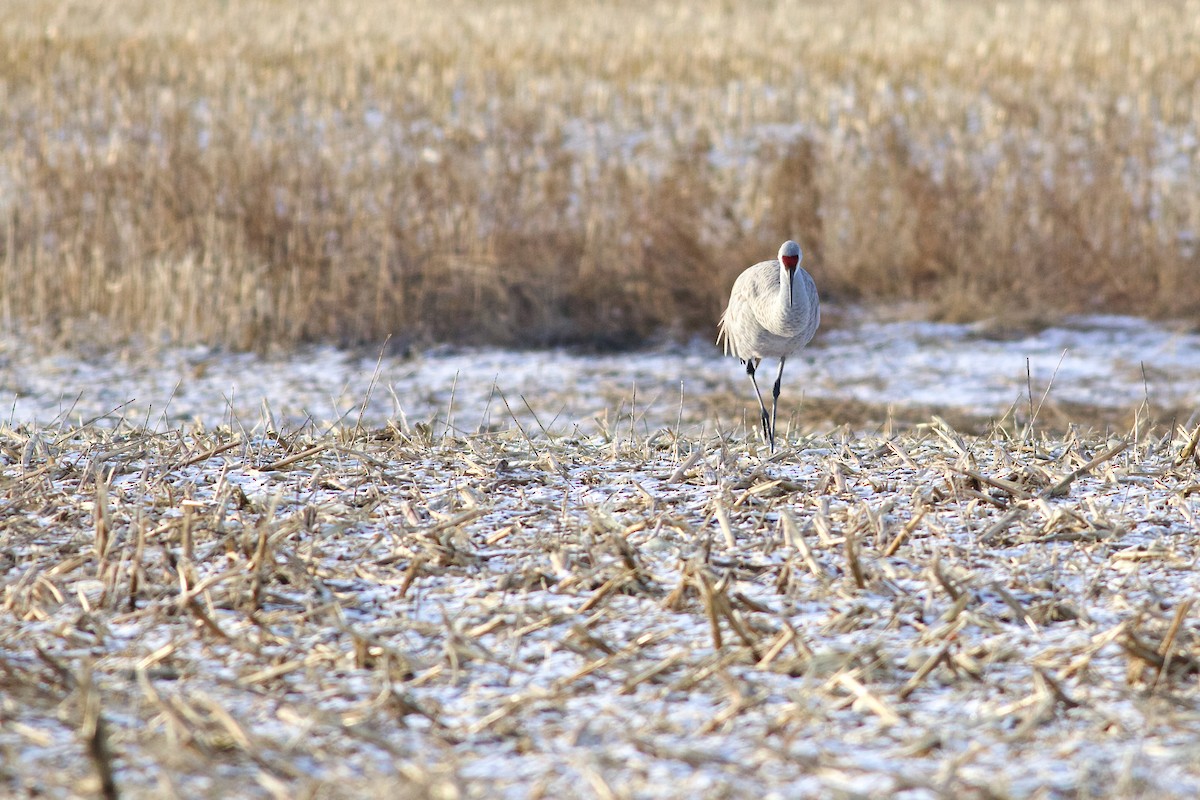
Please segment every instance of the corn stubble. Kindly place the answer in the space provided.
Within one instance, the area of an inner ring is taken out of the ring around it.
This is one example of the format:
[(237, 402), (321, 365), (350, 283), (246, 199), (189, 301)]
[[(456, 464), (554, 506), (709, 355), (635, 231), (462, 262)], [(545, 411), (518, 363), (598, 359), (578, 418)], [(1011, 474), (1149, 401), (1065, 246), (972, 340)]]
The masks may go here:
[[(153, 432), (132, 426), (0, 427), (0, 571), (0, 679), (4, 684), (0, 785), (13, 793), (124, 796), (378, 796), (451, 797), (495, 793), (575, 796), (581, 779), (609, 784), (635, 796), (692, 797), (706, 788), (728, 796), (829, 796), (851, 785), (969, 797), (1019, 795), (1054, 769), (1054, 786), (1069, 796), (1184, 796), (1200, 779), (1193, 753), (1200, 637), (1191, 604), (1196, 584), (1196, 431), (1181, 426), (1126, 435), (1019, 436), (1000, 427), (977, 437), (937, 419), (897, 435), (808, 434), (767, 464), (729, 437), (531, 435), (517, 428), (473, 436), (431, 436), (428, 426), (249, 435), (232, 426)], [(726, 754), (753, 752), (753, 769)]]
[(36, 1), (0, 7), (0, 191), (0, 313), (8, 324), (35, 322), (66, 338), (141, 333), (248, 348), (305, 341), (454, 340), (538, 345), (571, 342), (620, 347), (656, 335), (710, 332), (734, 276), (788, 235), (800, 238), (826, 298), (869, 301), (923, 300), (933, 314), (954, 319), (1103, 310), (1166, 316), (1197, 312), (1200, 202), (1194, 133), (1200, 63), (1200, 9), (1195, 2), (1160, 3), (1140, 10), (1115, 0), (1068, 3), (783, 3), (743, 8), (710, 0), (680, 10), (672, 4), (492, 4), (473, 0), (406, 3), (403, 23), (389, 3), (230, 4), (181, 13), (175, 4)]

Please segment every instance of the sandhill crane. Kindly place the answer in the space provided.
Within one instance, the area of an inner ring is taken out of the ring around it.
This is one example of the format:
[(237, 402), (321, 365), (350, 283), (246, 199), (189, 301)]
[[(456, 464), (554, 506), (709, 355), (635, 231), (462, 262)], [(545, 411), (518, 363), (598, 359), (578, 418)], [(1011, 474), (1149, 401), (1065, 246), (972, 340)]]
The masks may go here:
[[(780, 247), (777, 259), (760, 262), (746, 269), (735, 281), (727, 308), (720, 321), (717, 343), (724, 341), (725, 355), (734, 355), (744, 363), (753, 383), (760, 406), (763, 435), (769, 441), (771, 453), (775, 452), (775, 421), (784, 365), (787, 357), (811, 341), (818, 327), (820, 318), (818, 293), (811, 275), (799, 266), (803, 254), (797, 242), (788, 240)], [(779, 370), (773, 389), (772, 411), (768, 413), (756, 380), (756, 369), (763, 358), (779, 358)]]

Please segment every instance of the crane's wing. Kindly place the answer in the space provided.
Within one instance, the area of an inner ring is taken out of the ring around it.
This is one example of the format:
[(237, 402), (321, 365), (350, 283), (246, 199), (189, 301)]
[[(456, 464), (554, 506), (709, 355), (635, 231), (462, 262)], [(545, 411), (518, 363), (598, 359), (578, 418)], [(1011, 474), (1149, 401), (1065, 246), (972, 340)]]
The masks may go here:
[(755, 309), (767, 299), (775, 297), (778, 291), (779, 267), (777, 260), (757, 263), (739, 275), (732, 288), (729, 303), (719, 323), (717, 345), (724, 344), (725, 355), (734, 355), (744, 361), (753, 355), (748, 352), (755, 337), (755, 329), (762, 327)]

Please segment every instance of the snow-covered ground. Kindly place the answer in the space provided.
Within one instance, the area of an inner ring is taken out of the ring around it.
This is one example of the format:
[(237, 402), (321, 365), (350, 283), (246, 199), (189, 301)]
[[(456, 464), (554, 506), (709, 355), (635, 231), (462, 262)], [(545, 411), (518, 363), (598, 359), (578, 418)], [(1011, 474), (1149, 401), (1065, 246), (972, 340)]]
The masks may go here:
[[(67, 352), (44, 354), (10, 336), (0, 341), (0, 418), (13, 424), (75, 422), (106, 416), (161, 429), (197, 421), (209, 427), (228, 422), (252, 431), (266, 425), (292, 429), (310, 420), (320, 428), (341, 421), (377, 427), (390, 420), (445, 423), (468, 432), (491, 426), (509, 427), (512, 418), (558, 431), (578, 428), (585, 433), (632, 411), (641, 426), (677, 426), (690, 433), (719, 419), (740, 422), (753, 397), (749, 381), (737, 364), (707, 344), (610, 355), (579, 355), (561, 351), (460, 350), (440, 348), (408, 358), (316, 347), (279, 357), (221, 353), (200, 347), (121, 351), (85, 357)], [(978, 326), (921, 322), (856, 322), (822, 334), (786, 368), (781, 416), (807, 397), (898, 407), (915, 406), (993, 417), (1040, 402), (1048, 387), (1052, 401), (1112, 409), (1135, 408), (1144, 401), (1165, 408), (1200, 407), (1200, 333), (1131, 317), (1080, 317), (1038, 332), (994, 339)]]
[[(905, 797), (1196, 797), (1200, 791), (1200, 637), (1192, 602), (1200, 591), (1200, 474), (1193, 435), (1200, 398), (1200, 336), (1136, 320), (1088, 317), (1033, 334), (997, 339), (969, 326), (864, 321), (824, 333), (785, 376), (785, 403), (859, 402), (1000, 416), (1043, 396), (1084, 408), (1176, 407), (1183, 430), (1072, 432), (1061, 439), (963, 434), (939, 420), (901, 433), (845, 430), (839, 423), (793, 439), (772, 459), (756, 443), (712, 435), (721, 421), (740, 423), (752, 396), (743, 371), (706, 345), (616, 356), (439, 350), (409, 360), (318, 348), (275, 359), (186, 348), (92, 355), (42, 354), (10, 338), (0, 345), (0, 375), (9, 407), (0, 431), (0, 795), (94, 797), (106, 769), (124, 797)], [(494, 435), (441, 437), (448, 417), (455, 431), (505, 428)]]

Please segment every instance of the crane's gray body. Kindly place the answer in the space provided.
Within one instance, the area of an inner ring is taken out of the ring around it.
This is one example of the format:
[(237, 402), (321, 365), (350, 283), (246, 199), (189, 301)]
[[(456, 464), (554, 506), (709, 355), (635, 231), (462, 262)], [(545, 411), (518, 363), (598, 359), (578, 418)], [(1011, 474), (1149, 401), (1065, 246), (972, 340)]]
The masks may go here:
[[(790, 240), (781, 245), (778, 259), (758, 263), (745, 270), (735, 281), (727, 308), (720, 321), (717, 342), (724, 342), (725, 354), (736, 356), (744, 363), (753, 383), (760, 404), (762, 429), (773, 453), (775, 449), (775, 424), (783, 371), (787, 357), (811, 341), (820, 323), (819, 297), (812, 276), (798, 265), (803, 258), (799, 245)], [(772, 412), (768, 413), (757, 383), (755, 372), (762, 358), (778, 358), (779, 369), (773, 388)]]

